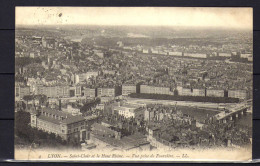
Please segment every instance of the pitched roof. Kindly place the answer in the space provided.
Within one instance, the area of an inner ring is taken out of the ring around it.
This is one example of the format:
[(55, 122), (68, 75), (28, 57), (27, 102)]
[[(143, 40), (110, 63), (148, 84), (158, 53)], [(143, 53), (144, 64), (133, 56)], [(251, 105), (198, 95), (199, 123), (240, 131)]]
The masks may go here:
[(61, 123), (64, 123), (69, 124), (81, 121), (84, 121), (86, 119), (84, 117), (80, 116), (71, 116), (73, 117), (69, 117), (61, 121)]
[(68, 113), (64, 112), (49, 108), (50, 107), (46, 107), (41, 110), (44, 112), (54, 114), (58, 116), (63, 116), (65, 119), (66, 115), (68, 117), (72, 117), (72, 115)]
[(60, 124), (60, 120), (56, 119), (43, 115), (39, 115), (38, 118), (39, 119), (50, 122), (50, 123), (59, 124)]
[(44, 115), (40, 115), (39, 118), (50, 122), (53, 123), (58, 124), (62, 123), (69, 124), (81, 121), (84, 121), (85, 119), (84, 117), (80, 116), (74, 116), (70, 114), (65, 112), (59, 111), (49, 108), (43, 108), (42, 111), (47, 113), (59, 116), (61, 116), (66, 119), (61, 120), (50, 117)]

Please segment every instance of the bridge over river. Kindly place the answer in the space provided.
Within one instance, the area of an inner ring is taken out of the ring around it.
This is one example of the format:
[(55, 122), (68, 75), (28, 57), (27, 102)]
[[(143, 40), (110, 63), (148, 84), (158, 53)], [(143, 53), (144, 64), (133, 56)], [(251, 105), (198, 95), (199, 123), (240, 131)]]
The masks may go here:
[(213, 118), (219, 122), (221, 123), (225, 123), (230, 120), (231, 121), (241, 117), (249, 111), (252, 106), (249, 101), (245, 101), (237, 104), (231, 105), (230, 105), (224, 109), (226, 110), (224, 111), (222, 111), (214, 116)]

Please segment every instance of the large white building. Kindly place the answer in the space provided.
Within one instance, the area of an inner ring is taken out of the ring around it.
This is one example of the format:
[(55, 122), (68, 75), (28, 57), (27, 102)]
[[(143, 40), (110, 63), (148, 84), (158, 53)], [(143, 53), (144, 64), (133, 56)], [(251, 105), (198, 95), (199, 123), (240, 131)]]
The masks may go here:
[(245, 99), (248, 97), (248, 94), (246, 90), (228, 90), (228, 97), (234, 98)]
[(148, 54), (149, 53), (149, 49), (143, 49), (143, 53)]
[(206, 96), (213, 97), (224, 97), (224, 90), (211, 89), (207, 89), (206, 94)]
[(188, 57), (199, 58), (207, 58), (206, 54), (200, 53), (184, 53), (184, 56)]
[(192, 92), (190, 88), (182, 88), (182, 90), (180, 94), (180, 95), (187, 96), (192, 96)]
[(182, 56), (182, 52), (177, 52), (171, 51), (167, 53), (170, 55), (175, 56)]
[(167, 94), (167, 95), (171, 94), (170, 89), (169, 87), (154, 86), (142, 85), (140, 87), (140, 93), (155, 94)]
[(123, 86), (122, 84), (122, 95), (125, 96), (126, 96), (132, 93), (136, 93), (136, 85), (128, 85), (124, 84)]
[(195, 96), (205, 96), (205, 89), (193, 89), (192, 95)]
[(97, 96), (100, 97), (115, 97), (115, 88), (98, 88), (97, 91)]
[(138, 117), (141, 113), (142, 115), (142, 111), (143, 109), (137, 106), (126, 104), (127, 105), (120, 106), (116, 106), (115, 105), (114, 110), (118, 112), (118, 114), (124, 116), (126, 118), (131, 118), (131, 117), (135, 118)]
[(88, 88), (84, 89), (84, 96), (91, 98), (97, 97), (96, 96), (96, 89), (94, 88)]
[(40, 85), (36, 87), (35, 94), (37, 95), (42, 94), (52, 98), (52, 97), (56, 98), (54, 97), (68, 97), (70, 96), (69, 92), (71, 87), (67, 86), (44, 86)]
[(231, 53), (219, 53), (218, 55), (222, 57), (231, 57)]

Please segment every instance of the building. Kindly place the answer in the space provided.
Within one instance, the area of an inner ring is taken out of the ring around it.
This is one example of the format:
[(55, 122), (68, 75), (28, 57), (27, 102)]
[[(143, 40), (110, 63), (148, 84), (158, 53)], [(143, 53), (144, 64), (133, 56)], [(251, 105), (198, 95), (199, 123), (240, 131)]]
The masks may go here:
[(35, 56), (34, 52), (30, 52), (29, 55), (30, 58), (35, 58)]
[(150, 53), (149, 52), (149, 49), (143, 49), (143, 53), (146, 54)]
[(72, 78), (71, 78), (74, 84), (77, 84), (84, 81), (85, 79), (84, 75), (82, 74), (75, 74), (75, 77), (73, 74)]
[(59, 99), (57, 98), (48, 98), (48, 103), (51, 105), (58, 105), (59, 103)]
[(161, 50), (160, 51), (159, 49), (158, 54), (163, 55), (167, 55), (168, 53)]
[(98, 50), (94, 49), (93, 51), (95, 55), (96, 55), (100, 58), (104, 58), (104, 53), (100, 50)]
[(218, 53), (218, 56), (225, 57), (231, 57), (231, 53)]
[(145, 85), (141, 85), (140, 88), (140, 93), (153, 94), (167, 94), (167, 95), (171, 94), (170, 89), (169, 87), (152, 86)]
[(92, 77), (95, 78), (99, 75), (99, 73), (94, 71), (89, 72), (83, 73), (75, 74), (74, 79), (74, 83), (76, 84), (81, 83), (88, 80), (88, 79)]
[(82, 96), (82, 87), (80, 86), (75, 86), (70, 89), (75, 89), (75, 96), (77, 97)]
[(193, 89), (192, 95), (195, 96), (205, 96), (206, 95), (205, 90), (206, 89)]
[(253, 55), (251, 53), (247, 53), (245, 54), (241, 54), (241, 58), (243, 58), (247, 59), (247, 60), (252, 62), (253, 60)]
[(86, 131), (87, 125), (85, 120), (84, 117), (80, 116), (74, 116), (68, 113), (51, 109), (49, 108), (43, 108), (42, 110), (32, 111), (31, 114), (31, 121), (30, 125), (46, 132), (53, 133), (61, 137), (62, 139), (67, 140), (74, 140), (78, 141), (85, 140), (86, 136)]
[(117, 111), (119, 115), (121, 115), (125, 117), (126, 118), (132, 118), (130, 117), (134, 118), (138, 117), (143, 114), (144, 109), (140, 107), (139, 107), (132, 105), (126, 104), (122, 106), (116, 106), (114, 107), (114, 111)]
[(94, 78), (98, 76), (99, 74), (99, 72), (94, 71), (90, 71), (85, 74), (86, 76), (86, 80), (87, 80), (92, 77), (94, 77)]
[(46, 96), (51, 98), (60, 97), (69, 97), (70, 95), (70, 87), (68, 86), (47, 86), (40, 85), (36, 86), (35, 94), (36, 93), (38, 95), (43, 94), (41, 95), (46, 95)]
[(58, 92), (57, 93), (59, 97), (69, 97), (69, 91), (70, 87), (65, 85), (63, 86), (58, 86), (57, 89)]
[(144, 120), (147, 121), (152, 121), (150, 120), (154, 119), (155, 115), (155, 111), (148, 109), (147, 108), (144, 112)]
[(170, 67), (166, 70), (168, 70), (168, 75), (170, 76), (174, 76), (177, 70), (176, 68)]
[(175, 52), (171, 51), (167, 53), (170, 55), (173, 56), (182, 56), (182, 52)]
[(115, 98), (113, 97), (100, 97), (100, 103), (103, 104), (111, 101)]
[(57, 47), (57, 43), (55, 39), (42, 37), (42, 46), (46, 48), (50, 48), (55, 49), (53, 48)]
[(206, 96), (213, 97), (224, 97), (224, 90), (211, 89), (207, 89), (206, 92)]
[(71, 106), (73, 105), (67, 105), (67, 108), (62, 108), (62, 111), (70, 114), (74, 116), (80, 115), (81, 117), (82, 113), (81, 113), (79, 108), (75, 108)]
[(98, 88), (97, 91), (97, 96), (100, 97), (115, 97), (115, 88)]
[(117, 43), (118, 47), (123, 47), (124, 45), (122, 41), (118, 41)]
[(71, 86), (73, 87), (69, 87), (69, 96), (71, 97), (75, 97), (73, 96), (78, 97), (82, 96), (82, 87), (80, 86)]
[(247, 99), (248, 98), (248, 94), (246, 90), (228, 90), (228, 97), (235, 98), (243, 99)]
[(106, 149), (110, 148), (114, 150), (116, 149), (126, 151), (137, 151), (142, 150), (147, 151), (145, 150), (150, 150), (150, 143), (146, 140), (146, 136), (143, 135), (139, 133), (137, 133), (127, 136), (122, 136), (120, 131), (114, 130), (111, 126), (101, 125), (103, 124), (94, 123), (91, 127), (90, 141), (88, 142), (95, 144), (99, 149), (106, 148)]
[(151, 51), (151, 53), (156, 54), (160, 53), (159, 52), (159, 50), (155, 49), (152, 48)]
[(132, 93), (136, 93), (136, 85), (129, 85), (125, 84), (123, 85), (122, 86), (122, 95), (125, 96), (126, 96)]
[(248, 57), (248, 61), (252, 62), (253, 60), (253, 56), (249, 56), (251, 57)]
[(200, 53), (184, 53), (185, 58), (186, 57), (199, 58), (207, 58), (206, 54)]
[(189, 88), (182, 88), (182, 93), (181, 91), (180, 95), (187, 96), (192, 96), (192, 90)]
[(169, 117), (171, 116), (171, 118), (175, 115), (171, 113), (173, 112), (170, 110), (161, 109), (155, 108), (156, 109), (147, 108), (146, 110), (145, 108), (144, 115), (144, 120), (149, 122), (150, 121), (162, 121), (166, 116)]
[(95, 98), (96, 96), (96, 89), (94, 88), (87, 88), (85, 89), (84, 90), (84, 96), (86, 96), (88, 98)]
[(111, 75), (115, 75), (116, 71), (114, 70), (103, 70), (103, 74)]
[(22, 99), (24, 96), (29, 95), (30, 95), (30, 87), (28, 86), (16, 86), (15, 89), (15, 97), (19, 99)]
[(178, 95), (182, 95), (182, 88), (183, 90), (182, 86), (178, 86), (178, 84), (175, 90), (177, 91)]

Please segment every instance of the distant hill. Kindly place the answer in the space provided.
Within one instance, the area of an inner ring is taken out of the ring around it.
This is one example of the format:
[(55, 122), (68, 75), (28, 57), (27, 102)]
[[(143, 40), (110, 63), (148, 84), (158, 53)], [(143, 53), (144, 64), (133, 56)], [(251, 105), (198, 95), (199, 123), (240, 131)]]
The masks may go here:
[[(110, 26), (88, 25), (66, 25), (60, 26), (54, 25), (44, 26), (38, 25), (40, 26), (21, 26), (17, 25), (16, 30), (26, 30), (48, 31), (69, 35), (80, 35), (88, 37), (100, 36), (107, 37), (125, 37), (138, 38), (142, 37), (157, 38), (169, 38), (167, 39), (177, 38), (223, 38), (235, 39), (239, 38), (244, 39), (249, 36), (252, 39), (252, 32), (247, 30), (239, 29), (229, 29), (217, 28), (183, 27), (154, 26)], [(134, 34), (130, 36), (129, 34)]]

